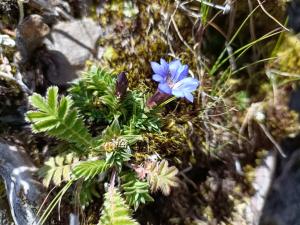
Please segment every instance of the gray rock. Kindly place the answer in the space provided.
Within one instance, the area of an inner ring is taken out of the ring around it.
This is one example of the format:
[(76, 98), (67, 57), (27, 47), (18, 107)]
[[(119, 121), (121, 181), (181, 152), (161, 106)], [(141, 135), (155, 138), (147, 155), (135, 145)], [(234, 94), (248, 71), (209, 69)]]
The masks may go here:
[(102, 32), (100, 26), (90, 18), (84, 18), (84, 19), (65, 22), (60, 22), (53, 27), (51, 35), (51, 40), (46, 40), (45, 42), (48, 48), (48, 49), (58, 51), (65, 55), (68, 60), (72, 66), (83, 66), (86, 60), (88, 59), (96, 53), (96, 43)]
[(26, 153), (24, 149), (20, 146), (12, 145), (1, 141), (0, 144), (0, 176), (3, 180), (5, 184), (7, 196), (11, 211), (12, 216), (14, 221), (16, 225), (33, 225), (37, 224), (36, 213), (44, 196), (42, 190), (42, 185), (35, 179), (34, 174), (37, 170)]
[(65, 85), (69, 82), (77, 78), (77, 75), (75, 70), (70, 63), (66, 57), (61, 52), (57, 51), (49, 50), (44, 50), (46, 51), (41, 51), (38, 53), (39, 57), (39, 63), (41, 64), (41, 68), (44, 76), (51, 85), (57, 85), (61, 86)]
[(275, 151), (271, 151), (262, 161), (261, 165), (258, 166), (255, 170), (255, 178), (252, 184), (253, 187), (255, 191), (255, 194), (251, 197), (250, 202), (250, 203), (246, 208), (245, 213), (245, 217), (248, 225), (258, 225), (262, 210), (271, 184), (276, 165), (276, 153)]
[(300, 172), (300, 150), (296, 150), (288, 159), (289, 160), (285, 163), (279, 176), (275, 178), (271, 187), (261, 216), (260, 225), (299, 225), (300, 223)]

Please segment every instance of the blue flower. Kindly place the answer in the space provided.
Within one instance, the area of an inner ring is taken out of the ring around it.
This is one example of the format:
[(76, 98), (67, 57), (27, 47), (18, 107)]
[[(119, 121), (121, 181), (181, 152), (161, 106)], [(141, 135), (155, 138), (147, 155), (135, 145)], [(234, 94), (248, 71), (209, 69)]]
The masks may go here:
[(196, 90), (200, 83), (198, 80), (191, 77), (187, 77), (188, 75), (188, 66), (181, 64), (180, 60), (175, 60), (169, 63), (167, 63), (164, 59), (160, 59), (160, 64), (156, 62), (151, 62), (151, 66), (154, 73), (152, 77), (153, 80), (159, 82), (158, 89), (162, 92), (166, 94), (173, 95), (177, 97), (184, 97), (191, 102), (193, 102), (193, 95), (190, 93)]

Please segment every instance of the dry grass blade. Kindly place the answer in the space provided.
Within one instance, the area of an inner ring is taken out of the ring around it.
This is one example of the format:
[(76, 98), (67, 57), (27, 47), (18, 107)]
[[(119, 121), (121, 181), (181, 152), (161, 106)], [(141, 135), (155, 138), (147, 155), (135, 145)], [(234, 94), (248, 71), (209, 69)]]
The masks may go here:
[(258, 3), (261, 8), (265, 14), (269, 17), (281, 27), (285, 30), (287, 31), (291, 31), (287, 28), (282, 24), (274, 17), (267, 11), (263, 5), (263, 3), (259, 0), (257, 0)]

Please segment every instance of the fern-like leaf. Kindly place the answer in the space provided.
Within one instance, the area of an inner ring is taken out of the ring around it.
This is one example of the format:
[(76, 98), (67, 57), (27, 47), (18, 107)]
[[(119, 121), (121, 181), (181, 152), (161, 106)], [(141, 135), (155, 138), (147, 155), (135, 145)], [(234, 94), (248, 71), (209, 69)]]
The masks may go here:
[(44, 187), (49, 187), (50, 183), (53, 181), (54, 185), (58, 186), (64, 181), (68, 181), (70, 180), (71, 170), (72, 166), (78, 162), (78, 158), (74, 157), (74, 156), (71, 152), (70, 154), (62, 156), (59, 155), (55, 157), (51, 157), (46, 161), (44, 166), (39, 170), (39, 175), (42, 179)]
[(79, 116), (76, 108), (72, 109), (73, 101), (68, 97), (63, 96), (58, 102), (58, 87), (49, 87), (47, 91), (47, 96), (45, 98), (38, 94), (33, 94), (29, 99), (31, 104), (38, 110), (36, 111), (28, 111), (26, 119), (30, 122), (32, 122), (32, 130), (37, 133), (40, 132), (45, 132), (49, 135), (57, 138), (71, 142), (83, 147), (88, 148), (93, 147), (93, 140), (87, 129), (84, 125), (83, 120)]
[(177, 168), (173, 166), (169, 167), (167, 161), (165, 160), (160, 161), (162, 162), (154, 162), (149, 164), (148, 169), (147, 179), (153, 192), (160, 190), (161, 190), (164, 195), (169, 195), (172, 187), (177, 187), (179, 183), (178, 181), (179, 181), (177, 177), (175, 176), (179, 173)]
[(95, 67), (91, 67), (89, 71), (84, 74), (83, 75), (80, 80), (73, 84), (69, 91), (71, 94), (76, 106), (78, 107), (84, 116), (95, 122), (100, 122), (105, 124), (111, 122), (116, 114), (118, 116), (123, 109), (120, 106), (119, 101), (116, 95), (115, 90), (116, 82), (116, 78), (115, 74), (110, 71), (102, 69)]
[(98, 224), (99, 225), (138, 225), (139, 223), (135, 221), (135, 220), (131, 218), (130, 213), (131, 213), (129, 208), (126, 204), (119, 191), (115, 188), (110, 187), (104, 197), (104, 203), (102, 211), (100, 220)]
[(97, 175), (104, 172), (104, 171), (108, 169), (108, 164), (103, 160), (97, 160), (95, 161), (91, 161), (83, 162), (78, 165), (74, 167), (73, 171), (72, 171), (75, 176), (77, 179), (82, 178), (84, 178), (85, 182), (86, 180), (90, 180), (92, 179)]
[(127, 123), (123, 128), (125, 134), (139, 134), (142, 132), (140, 131), (159, 132), (160, 130), (160, 117), (157, 109), (149, 110), (146, 106), (146, 100), (145, 96), (141, 93), (134, 91), (132, 91), (128, 93), (126, 98), (123, 103), (123, 107), (127, 109), (128, 110), (127, 114), (130, 115), (126, 118), (128, 118)]
[(124, 183), (122, 185), (122, 189), (124, 190), (124, 194), (129, 205), (134, 207), (135, 210), (137, 210), (140, 204), (144, 204), (147, 202), (151, 202), (155, 200), (150, 196), (149, 191), (149, 185), (147, 182), (141, 181), (136, 177), (134, 173), (127, 173), (121, 177)]
[(97, 190), (98, 185), (99, 187), (99, 183), (95, 178), (94, 180), (85, 182), (83, 182), (81, 186), (79, 191), (80, 191), (79, 195), (80, 201), (81, 206), (87, 206), (92, 202), (93, 202), (95, 198), (100, 198), (100, 195), (98, 191)]
[(105, 141), (111, 141), (112, 139), (117, 137), (120, 136), (121, 132), (120, 123), (119, 125), (118, 117), (115, 117), (112, 123), (108, 126), (107, 127), (104, 131), (103, 129), (102, 135), (102, 139)]
[(106, 155), (106, 160), (107, 164), (111, 166), (111, 167), (114, 166), (119, 167), (117, 168), (121, 169), (124, 162), (129, 161), (132, 155), (131, 153), (131, 149), (127, 146), (127, 148), (119, 148), (116, 150), (112, 152), (107, 152)]

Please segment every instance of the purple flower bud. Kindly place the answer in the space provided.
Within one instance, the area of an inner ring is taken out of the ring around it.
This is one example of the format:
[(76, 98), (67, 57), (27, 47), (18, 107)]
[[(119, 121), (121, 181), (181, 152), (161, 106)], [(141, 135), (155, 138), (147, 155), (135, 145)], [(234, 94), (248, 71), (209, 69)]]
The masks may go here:
[(127, 89), (128, 85), (128, 82), (125, 72), (122, 72), (118, 75), (116, 83), (116, 94), (118, 98), (123, 98), (126, 94)]
[(147, 107), (152, 108), (157, 105), (161, 104), (162, 103), (171, 97), (171, 95), (169, 94), (164, 93), (158, 90), (157, 90), (154, 95), (151, 96), (147, 101)]

